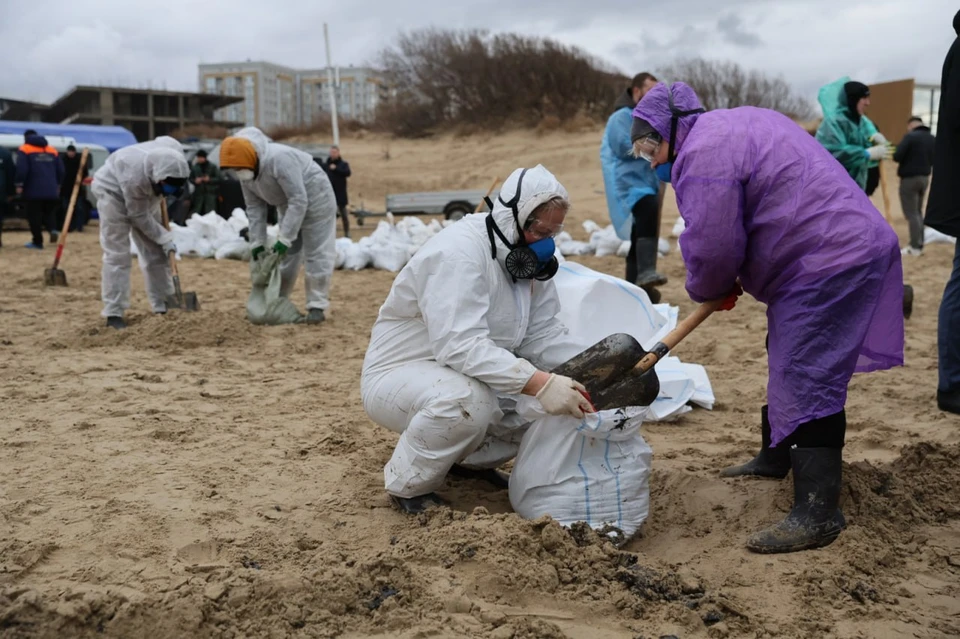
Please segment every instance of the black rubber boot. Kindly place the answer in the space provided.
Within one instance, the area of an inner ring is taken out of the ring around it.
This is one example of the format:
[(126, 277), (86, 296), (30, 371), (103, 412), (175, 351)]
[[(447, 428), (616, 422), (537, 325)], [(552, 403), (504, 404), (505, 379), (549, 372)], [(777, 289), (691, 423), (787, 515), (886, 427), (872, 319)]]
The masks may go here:
[(761, 410), (762, 422), (762, 447), (759, 453), (747, 463), (722, 469), (720, 473), (721, 477), (751, 476), (783, 479), (789, 472), (791, 465), (789, 449), (784, 442), (774, 448), (770, 448), (771, 434), (771, 429), (768, 417), (768, 406), (763, 406)]
[(905, 319), (909, 319), (912, 314), (914, 295), (914, 291), (911, 285), (904, 284), (903, 305), (903, 314)]
[(844, 517), (838, 506), (842, 480), (842, 448), (792, 448), (790, 452), (792, 465), (794, 486), (794, 504), (789, 514), (780, 522), (751, 536), (747, 543), (747, 549), (759, 553), (787, 553), (827, 546), (837, 538), (846, 525)]
[(668, 282), (667, 277), (656, 270), (658, 255), (658, 237), (642, 237), (635, 240), (637, 275), (636, 285), (645, 290), (653, 303), (660, 303), (660, 292), (655, 288), (664, 285)]
[(938, 407), (941, 411), (950, 412), (956, 414), (960, 414), (960, 390), (950, 391), (945, 391), (937, 390), (937, 403)]
[(447, 502), (434, 493), (426, 493), (428, 494), (407, 498), (391, 495), (392, 500), (402, 512), (413, 515), (421, 513), (432, 507), (449, 506)]
[(314, 325), (319, 324), (325, 321), (325, 315), (323, 309), (309, 309), (305, 320), (306, 324)]
[(127, 328), (127, 325), (125, 321), (122, 317), (116, 316), (112, 316), (107, 318), (106, 323), (107, 327), (113, 328), (118, 330)]
[(475, 479), (484, 481), (499, 489), (509, 489), (509, 475), (495, 469), (475, 469), (462, 466), (458, 464), (453, 465), (448, 474), (456, 477), (468, 479)]

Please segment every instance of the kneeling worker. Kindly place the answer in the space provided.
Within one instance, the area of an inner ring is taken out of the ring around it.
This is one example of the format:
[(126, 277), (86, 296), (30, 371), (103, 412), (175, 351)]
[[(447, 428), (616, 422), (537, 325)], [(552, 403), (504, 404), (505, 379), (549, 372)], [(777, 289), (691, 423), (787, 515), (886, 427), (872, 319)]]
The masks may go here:
[(582, 393), (584, 386), (569, 378), (544, 372), (564, 362), (551, 355), (550, 345), (568, 329), (558, 320), (559, 298), (552, 278), (558, 269), (553, 238), (561, 231), (569, 203), (566, 190), (544, 166), (517, 170), (506, 180), (491, 214), (469, 216), (450, 226), (423, 246), (397, 276), (375, 324), (361, 374), (361, 395), (365, 411), (374, 422), (402, 435), (384, 471), (386, 489), (400, 509), (413, 514), (444, 502), (435, 494), (449, 472), (482, 478), (505, 488), (503, 476), (466, 458), (485, 443), (489, 429), (498, 426), (503, 416), (497, 394), (535, 396), (549, 414), (581, 417), (594, 409)]
[(136, 246), (150, 304), (154, 313), (166, 313), (166, 297), (174, 292), (168, 258), (169, 253), (176, 251), (172, 235), (162, 224), (160, 205), (162, 197), (179, 195), (185, 187), (189, 171), (180, 143), (168, 136), (161, 136), (155, 140), (125, 147), (110, 155), (103, 166), (95, 173), (91, 189), (96, 198), (100, 222), (100, 240), (103, 251), (102, 282), (103, 315), (110, 327), (122, 330), (126, 325), (122, 315), (129, 306), (131, 256), (130, 251), (130, 236)]
[(247, 210), (253, 259), (258, 259), (264, 252), (267, 239), (267, 205), (277, 206), (279, 216), (279, 237), (272, 250), (284, 256), (280, 267), (282, 280), (281, 295), (288, 298), (302, 264), (305, 260), (306, 324), (319, 324), (325, 320), (324, 312), (329, 306), (329, 289), (335, 261), (335, 244), (337, 213), (336, 201), (329, 179), (309, 154), (285, 145), (273, 142), (256, 127), (247, 127), (223, 141), (220, 152), (220, 169), (232, 171), (240, 182)]

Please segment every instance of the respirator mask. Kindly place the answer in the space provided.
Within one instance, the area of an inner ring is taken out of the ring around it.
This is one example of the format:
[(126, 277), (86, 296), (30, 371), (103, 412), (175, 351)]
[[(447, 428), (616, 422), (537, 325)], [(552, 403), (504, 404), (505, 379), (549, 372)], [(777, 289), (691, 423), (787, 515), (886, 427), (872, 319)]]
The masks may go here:
[(523, 169), (518, 179), (516, 195), (508, 201), (504, 201), (501, 193), (498, 199), (503, 205), (511, 209), (518, 233), (518, 239), (516, 243), (509, 242), (493, 219), (493, 204), (488, 198), (484, 198), (491, 211), (486, 220), (486, 224), (493, 258), (497, 258), (497, 252), (494, 233), (509, 250), (504, 263), (507, 272), (516, 280), (525, 279), (548, 280), (555, 276), (560, 265), (555, 255), (555, 243), (552, 235), (530, 243), (526, 241), (523, 229), (519, 222), (519, 206), (522, 181), (528, 169)]

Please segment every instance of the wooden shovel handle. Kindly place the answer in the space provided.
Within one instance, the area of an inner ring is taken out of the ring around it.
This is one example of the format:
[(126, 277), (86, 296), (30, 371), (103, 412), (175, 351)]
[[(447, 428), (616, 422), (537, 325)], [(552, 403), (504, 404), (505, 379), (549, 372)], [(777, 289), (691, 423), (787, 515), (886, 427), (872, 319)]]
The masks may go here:
[[(164, 226), (169, 233), (170, 229), (170, 226), (166, 200), (165, 196), (161, 195), (161, 199), (160, 203), (161, 207), (162, 221)], [(174, 277), (178, 277), (178, 272), (176, 262), (176, 257), (174, 253), (169, 253), (168, 258), (172, 274)]]
[(881, 190), (884, 207), (884, 214), (886, 221), (892, 224), (892, 219), (890, 211), (890, 200), (884, 168), (884, 162), (880, 161), (878, 165)]
[(701, 305), (683, 320), (645, 355), (635, 367), (638, 372), (645, 372), (649, 370), (678, 344), (685, 338), (724, 303), (725, 299), (719, 299), (706, 302)]
[(58, 241), (58, 247), (54, 262), (53, 269), (57, 269), (61, 258), (66, 241), (68, 232), (78, 198), (79, 191), (82, 181), (82, 177), (89, 151), (86, 147), (81, 154), (79, 168), (77, 172), (63, 226)]

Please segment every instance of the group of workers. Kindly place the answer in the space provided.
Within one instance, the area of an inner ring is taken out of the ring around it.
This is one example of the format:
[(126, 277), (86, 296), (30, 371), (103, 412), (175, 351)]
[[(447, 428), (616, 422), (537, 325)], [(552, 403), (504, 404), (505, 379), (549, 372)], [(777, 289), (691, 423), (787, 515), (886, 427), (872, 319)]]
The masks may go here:
[[(960, 140), (955, 139), (957, 77), (952, 64), (956, 42), (945, 63), (937, 142), (920, 118), (910, 118), (907, 135), (895, 149), (864, 114), (870, 96), (868, 86), (846, 79), (825, 88), (820, 101), (830, 100), (816, 137), (774, 110), (750, 107), (705, 112), (694, 90), (683, 83), (663, 84), (649, 74), (638, 75), (619, 100), (605, 130), (601, 151), (608, 208), (619, 237), (632, 240), (626, 277), (657, 299), (666, 278), (655, 270), (664, 183), (672, 184), (685, 228), (679, 240), (687, 272), (686, 291), (695, 302), (721, 301), (720, 310), (731, 310), (745, 291), (767, 306), (768, 402), (760, 408), (760, 452), (746, 463), (721, 470), (721, 477), (751, 476), (782, 479), (792, 472), (793, 506), (782, 520), (749, 536), (746, 547), (757, 553), (791, 552), (827, 546), (847, 525), (839, 507), (848, 386), (853, 374), (903, 366), (905, 313), (902, 255), (922, 255), (922, 200), (935, 159), (939, 172), (932, 182), (926, 223), (952, 235), (960, 235), (960, 189), (949, 170), (960, 162)], [(436, 493), (448, 474), (471, 477), (505, 488), (508, 479), (495, 468), (503, 461), (488, 453), (502, 435), (513, 395), (534, 395), (548, 414), (580, 418), (594, 410), (579, 381), (549, 372), (561, 364), (551, 353), (551, 340), (567, 330), (559, 320), (553, 238), (561, 231), (570, 202), (564, 187), (540, 165), (512, 172), (490, 213), (467, 217), (436, 235), (399, 273), (373, 327), (360, 381), (363, 407), (373, 421), (401, 435), (384, 473), (386, 491), (402, 511), (415, 514), (445, 501)], [(960, 247), (940, 312), (940, 407), (953, 413), (960, 407)], [(891, 158), (897, 161), (905, 214), (910, 223), (910, 244), (901, 250), (896, 234), (868, 198), (879, 181), (879, 162)], [(953, 26), (960, 36), (960, 12)]]
[[(280, 255), (281, 295), (288, 297), (304, 262), (307, 313), (304, 321), (309, 324), (323, 323), (329, 303), (329, 289), (335, 259), (334, 245), (338, 210), (335, 195), (324, 170), (308, 153), (269, 140), (260, 130), (250, 126), (223, 140), (220, 152), (220, 170), (227, 171), (241, 183), (250, 225), (251, 257), (257, 261), (269, 250)], [(173, 236), (160, 220), (160, 198), (181, 194), (191, 176), (200, 191), (200, 201), (209, 204), (210, 195), (205, 187), (216, 184), (220, 175), (204, 157), (190, 171), (179, 142), (166, 135), (154, 140), (126, 147), (112, 154), (94, 176), (93, 191), (98, 201), (101, 243), (103, 251), (102, 290), (103, 312), (109, 327), (123, 329), (126, 325), (123, 315), (129, 305), (131, 257), (129, 244), (131, 236), (136, 246), (152, 312), (162, 314), (167, 311), (166, 301), (173, 292), (168, 256), (177, 251)], [(276, 206), (279, 214), (279, 237), (267, 248), (267, 206)]]

